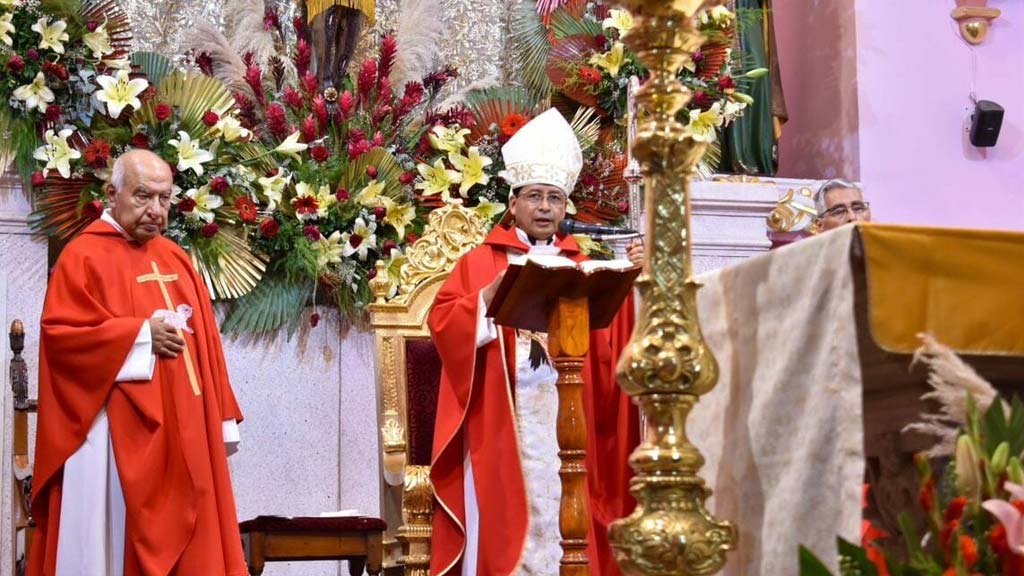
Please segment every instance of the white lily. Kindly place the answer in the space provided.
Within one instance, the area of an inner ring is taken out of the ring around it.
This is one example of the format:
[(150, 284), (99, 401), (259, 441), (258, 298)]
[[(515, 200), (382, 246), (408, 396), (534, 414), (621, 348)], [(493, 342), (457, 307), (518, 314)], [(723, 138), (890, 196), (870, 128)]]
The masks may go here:
[(375, 235), (376, 223), (372, 221), (368, 224), (364, 221), (362, 217), (358, 217), (355, 222), (352, 233), (346, 232), (342, 233), (343, 247), (343, 253), (345, 257), (349, 257), (354, 254), (358, 255), (359, 259), (365, 261), (370, 248), (376, 246), (376, 239)]
[(477, 205), (471, 209), (487, 222), (493, 221), (494, 217), (504, 212), (505, 210), (505, 205), (498, 202), (493, 202), (487, 199), (481, 199)]
[(8, 46), (12, 46), (13, 42), (12, 38), (10, 34), (15, 32), (15, 28), (12, 23), (13, 13), (6, 13), (2, 16), (0, 16), (0, 43), (6, 44)]
[(414, 221), (416, 216), (415, 204), (409, 203), (402, 204), (386, 196), (381, 198), (382, 204), (386, 210), (386, 214), (383, 220), (384, 223), (393, 227), (397, 232), (399, 239), (404, 239), (406, 227)]
[(105, 66), (113, 70), (122, 70), (130, 72), (131, 70), (131, 63), (129, 58), (115, 58), (113, 59), (105, 59), (101, 61)]
[(359, 191), (356, 195), (355, 200), (362, 205), (368, 207), (373, 207), (377, 206), (381, 203), (380, 196), (385, 188), (385, 181), (374, 179)]
[(149, 87), (149, 82), (142, 78), (130, 79), (127, 70), (118, 70), (115, 76), (104, 75), (97, 77), (96, 81), (103, 88), (95, 94), (98, 100), (107, 104), (107, 111), (109, 116), (114, 119), (118, 118), (123, 109), (130, 105), (136, 110), (142, 107), (138, 96)]
[(308, 148), (308, 144), (297, 142), (300, 135), (298, 130), (290, 135), (275, 148), (274, 152), (285, 155), (291, 156), (301, 163), (301, 159), (298, 154)]
[(634, 23), (633, 17), (628, 10), (612, 9), (609, 17), (603, 20), (602, 25), (602, 29), (612, 28), (616, 29), (621, 34), (627, 33), (633, 27)]
[(341, 233), (336, 230), (328, 237), (321, 236), (317, 243), (318, 261), (319, 266), (323, 268), (329, 265), (341, 262), (343, 255), (343, 249), (342, 245), (343, 239)]
[(67, 25), (64, 20), (58, 20), (51, 25), (49, 22), (49, 18), (44, 16), (40, 18), (30, 29), (40, 34), (41, 38), (38, 47), (40, 49), (50, 49), (59, 54), (64, 54), (64, 49), (63, 42), (68, 41), (70, 36), (65, 32)]
[(298, 182), (295, 187), (296, 195), (292, 202), (296, 209), (297, 217), (301, 220), (323, 218), (327, 216), (329, 208), (337, 201), (327, 185), (321, 185), (317, 188), (304, 182)]
[(15, 98), (25, 103), (27, 109), (37, 108), (40, 113), (45, 113), (48, 103), (53, 102), (55, 97), (53, 92), (46, 85), (44, 74), (40, 70), (31, 83), (17, 88), (13, 93)]
[(69, 178), (71, 173), (70, 161), (81, 157), (81, 153), (70, 146), (67, 140), (73, 133), (73, 129), (66, 128), (55, 134), (52, 129), (45, 132), (44, 137), (46, 144), (36, 149), (33, 153), (33, 157), (37, 160), (48, 162), (43, 170), (44, 176), (50, 169), (57, 169), (63, 178)]
[(189, 214), (189, 216), (203, 221), (209, 223), (213, 221), (215, 216), (213, 211), (223, 205), (223, 198), (216, 194), (211, 193), (208, 185), (204, 185), (197, 189), (190, 189), (184, 195), (195, 202), (195, 207)]
[(104, 56), (113, 52), (113, 48), (110, 41), (110, 37), (106, 30), (106, 21), (97, 27), (93, 32), (83, 34), (82, 41), (93, 53), (93, 58), (100, 59)]
[(187, 132), (183, 131), (178, 131), (179, 139), (174, 139), (168, 140), (168, 143), (176, 149), (178, 153), (177, 171), (183, 172), (189, 169), (193, 170), (195, 174), (200, 176), (205, 172), (202, 164), (210, 161), (214, 158), (212, 153), (198, 147)]
[(291, 176), (282, 169), (279, 169), (278, 173), (273, 176), (261, 177), (257, 180), (261, 187), (263, 193), (267, 200), (267, 209), (270, 213), (276, 210), (278, 203), (282, 202), (283, 191), (291, 181)]
[(238, 140), (243, 140), (247, 139), (251, 136), (251, 132), (247, 129), (241, 126), (240, 122), (235, 118), (231, 116), (225, 116), (218, 121), (214, 127), (218, 134), (228, 143)]
[(719, 102), (715, 102), (708, 111), (703, 111), (696, 109), (690, 111), (690, 120), (686, 128), (693, 140), (700, 142), (714, 142), (717, 138), (717, 128), (722, 126), (724, 121), (720, 111), (721, 107)]

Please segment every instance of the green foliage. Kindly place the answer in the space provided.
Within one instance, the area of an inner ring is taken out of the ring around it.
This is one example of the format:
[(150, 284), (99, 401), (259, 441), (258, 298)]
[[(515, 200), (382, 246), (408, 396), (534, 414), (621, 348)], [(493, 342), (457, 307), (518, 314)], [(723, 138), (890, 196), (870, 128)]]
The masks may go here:
[(311, 292), (311, 285), (304, 285), (273, 277), (267, 277), (250, 292), (233, 303), (222, 325), (222, 332), (226, 334), (239, 333), (268, 333), (287, 326), (289, 338), (298, 326), (300, 318)]
[(832, 576), (831, 573), (821, 560), (802, 544), (799, 548), (799, 576)]
[(158, 53), (150, 52), (136, 52), (131, 55), (131, 60), (132, 64), (139, 67), (146, 76), (151, 85), (158, 85), (167, 76), (175, 71), (174, 65), (170, 59)]
[(539, 100), (546, 98), (553, 88), (546, 72), (548, 58), (551, 48), (548, 38), (548, 33), (537, 11), (535, 2), (522, 2), (517, 5), (512, 21), (510, 38), (515, 59), (521, 66), (522, 76), (525, 86), (533, 92)]
[(551, 27), (554, 34), (555, 38), (560, 39), (575, 35), (597, 36), (604, 33), (601, 23), (591, 18), (586, 17), (578, 18), (565, 8), (559, 8), (554, 11), (551, 16)]

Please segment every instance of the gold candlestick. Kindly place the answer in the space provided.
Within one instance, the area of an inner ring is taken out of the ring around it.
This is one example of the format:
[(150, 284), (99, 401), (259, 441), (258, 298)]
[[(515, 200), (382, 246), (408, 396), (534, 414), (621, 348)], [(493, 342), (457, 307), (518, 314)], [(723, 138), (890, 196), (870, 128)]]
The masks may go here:
[(703, 506), (711, 493), (698, 473), (705, 459), (686, 437), (685, 422), (693, 405), (716, 385), (718, 366), (702, 335), (697, 316), (696, 292), (699, 286), (692, 277), (689, 178), (707, 145), (693, 140), (675, 117), (692, 96), (675, 75), (704, 41), (692, 18), (701, 10), (720, 2), (715, 0), (622, 0), (622, 4), (633, 13), (636, 24), (624, 40), (652, 73), (636, 97), (646, 113), (638, 129), (633, 155), (641, 163), (646, 180), (647, 265), (637, 284), (643, 301), (635, 332), (618, 366), (618, 380), (625, 392), (636, 399), (646, 420), (644, 440), (629, 458), (636, 475), (630, 488), (639, 504), (631, 516), (611, 524), (609, 536), (619, 565), (628, 575), (707, 575), (719, 572), (736, 540), (735, 526), (714, 517)]

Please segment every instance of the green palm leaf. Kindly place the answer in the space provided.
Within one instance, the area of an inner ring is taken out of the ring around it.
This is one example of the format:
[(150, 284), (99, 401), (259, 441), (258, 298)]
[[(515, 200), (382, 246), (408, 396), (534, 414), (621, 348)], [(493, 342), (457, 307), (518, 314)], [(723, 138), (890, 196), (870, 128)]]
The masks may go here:
[(596, 144), (600, 134), (601, 122), (601, 118), (596, 113), (594, 108), (587, 107), (577, 109), (570, 123), (571, 126), (580, 144), (581, 150), (585, 152)]
[(175, 71), (175, 67), (169, 58), (154, 52), (137, 52), (132, 54), (131, 61), (133, 65), (139, 67), (146, 76), (151, 85), (159, 85), (164, 78)]
[(92, 222), (82, 215), (82, 204), (89, 198), (82, 195), (89, 186), (95, 186), (98, 182), (94, 177), (88, 176), (83, 178), (75, 177), (65, 179), (53, 172), (48, 178), (42, 187), (36, 188), (33, 200), (34, 210), (27, 219), (31, 229), (62, 242), (67, 242)]
[(536, 10), (536, 2), (522, 2), (516, 7), (512, 17), (510, 38), (513, 59), (521, 64), (521, 76), (526, 87), (532, 91), (538, 100), (546, 99), (552, 88), (546, 72), (548, 55), (551, 49), (547, 30)]
[(160, 80), (157, 90), (159, 97), (147, 100), (139, 110), (135, 111), (131, 119), (132, 129), (137, 129), (140, 124), (158, 125), (155, 112), (155, 105), (160, 102), (169, 104), (178, 111), (181, 129), (189, 133), (193, 139), (200, 139), (212, 134), (213, 128), (205, 125), (202, 119), (207, 110), (212, 110), (223, 118), (234, 106), (233, 94), (219, 80), (197, 73), (176, 72)]
[(349, 162), (341, 178), (341, 184), (354, 195), (370, 181), (365, 171), (370, 164), (376, 167), (378, 174), (376, 179), (385, 183), (383, 195), (393, 198), (399, 197), (402, 192), (402, 186), (399, 179), (402, 170), (394, 156), (382, 148), (375, 148)]
[(265, 273), (266, 265), (264, 258), (251, 252), (245, 239), (243, 230), (232, 226), (223, 225), (211, 242), (196, 243), (189, 247), (189, 253), (194, 267), (204, 280), (213, 299), (234, 299), (244, 296), (256, 287)]
[(520, 114), (528, 120), (541, 112), (541, 104), (532, 92), (521, 86), (501, 86), (471, 91), (466, 96), (464, 102), (467, 108), (473, 115), (476, 122), (471, 130), (473, 138), (478, 139), (489, 133), (492, 125), (500, 126), (501, 122), (511, 114)]
[(551, 20), (551, 27), (556, 39), (562, 39), (570, 36), (577, 35), (597, 36), (604, 34), (601, 22), (585, 17), (578, 17), (568, 10), (564, 8), (559, 8), (552, 13)]
[(266, 278), (250, 292), (233, 303), (221, 327), (223, 333), (267, 333), (275, 331), (287, 325), (289, 337), (294, 333), (310, 295), (311, 285), (292, 283), (279, 278)]

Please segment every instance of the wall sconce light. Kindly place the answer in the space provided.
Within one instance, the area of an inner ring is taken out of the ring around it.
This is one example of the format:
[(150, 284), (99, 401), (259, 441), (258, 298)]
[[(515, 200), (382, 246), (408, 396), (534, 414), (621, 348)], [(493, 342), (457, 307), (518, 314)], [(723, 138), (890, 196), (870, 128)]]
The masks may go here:
[(1000, 16), (1001, 10), (987, 7), (987, 0), (956, 0), (957, 7), (951, 12), (951, 17), (958, 22), (960, 33), (964, 40), (972, 45), (978, 45), (986, 38), (989, 27), (992, 21)]

